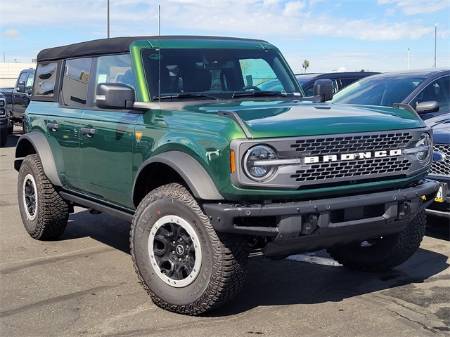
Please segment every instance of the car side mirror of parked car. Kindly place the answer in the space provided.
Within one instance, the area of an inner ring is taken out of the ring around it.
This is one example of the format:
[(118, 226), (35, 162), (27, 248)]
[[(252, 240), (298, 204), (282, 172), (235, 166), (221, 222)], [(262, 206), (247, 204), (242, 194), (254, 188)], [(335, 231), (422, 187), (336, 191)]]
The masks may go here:
[(416, 106), (415, 110), (420, 114), (421, 113), (427, 113), (438, 112), (439, 110), (439, 103), (436, 101), (425, 101), (423, 102), (417, 103)]
[(16, 91), (20, 93), (25, 93), (25, 82), (19, 82), (17, 86)]
[(320, 102), (325, 102), (331, 100), (333, 97), (333, 84), (332, 80), (328, 79), (319, 79), (314, 82), (314, 85), (313, 90), (314, 96), (318, 96), (320, 98)]
[(135, 92), (133, 88), (127, 85), (119, 83), (101, 83), (97, 85), (96, 92), (96, 104), (99, 108), (122, 109), (132, 109), (135, 101)]

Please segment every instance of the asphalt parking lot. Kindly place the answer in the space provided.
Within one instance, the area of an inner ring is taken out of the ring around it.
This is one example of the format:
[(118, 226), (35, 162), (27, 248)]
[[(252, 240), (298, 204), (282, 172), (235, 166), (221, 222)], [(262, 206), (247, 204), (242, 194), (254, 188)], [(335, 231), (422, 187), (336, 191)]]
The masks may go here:
[(17, 206), (16, 187), (17, 175), (12, 166), (17, 134), (9, 138), (8, 146), (0, 150), (0, 336), (252, 336), (256, 335), (275, 336), (450, 336), (450, 257), (449, 224), (447, 219), (429, 218), (429, 230), (420, 250), (406, 263), (390, 273), (374, 274), (351, 272), (336, 264), (323, 253), (298, 256), (280, 261), (272, 261), (258, 255), (250, 258), (248, 283), (242, 295), (233, 303), (220, 311), (201, 317), (189, 317), (166, 312), (154, 306), (137, 281), (129, 254), (128, 239), (129, 225), (106, 215), (93, 215), (82, 209), (71, 215), (66, 233), (58, 242), (41, 242), (32, 240), (23, 228)]

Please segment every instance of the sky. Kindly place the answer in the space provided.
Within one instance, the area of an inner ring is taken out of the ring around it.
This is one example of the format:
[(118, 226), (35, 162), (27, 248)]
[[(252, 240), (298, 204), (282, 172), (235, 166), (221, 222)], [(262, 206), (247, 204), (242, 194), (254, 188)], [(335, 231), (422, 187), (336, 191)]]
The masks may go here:
[[(368, 70), (377, 71), (408, 70), (408, 58), (411, 69), (432, 68), (434, 61), (434, 29), (437, 24), (437, 67), (450, 69), (450, 0), (208, 0), (110, 0), (111, 36), (148, 35), (158, 35), (158, 5), (161, 5), (161, 35), (212, 35), (259, 38), (269, 41), (281, 50), (296, 73), (302, 71), (303, 60), (310, 60), (309, 72), (350, 71)], [(20, 1), (0, 0), (0, 62), (30, 62), (41, 49), (61, 45), (106, 37), (106, 0), (24, 0)]]

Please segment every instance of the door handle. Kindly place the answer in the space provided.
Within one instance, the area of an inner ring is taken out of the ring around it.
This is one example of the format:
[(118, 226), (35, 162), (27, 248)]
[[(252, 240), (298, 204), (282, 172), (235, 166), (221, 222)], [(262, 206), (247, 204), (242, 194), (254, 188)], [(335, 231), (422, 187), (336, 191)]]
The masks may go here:
[(58, 123), (54, 122), (48, 122), (46, 125), (48, 130), (52, 131), (53, 132), (57, 131), (59, 127)]
[(95, 128), (81, 128), (80, 130), (82, 135), (86, 135), (87, 137), (91, 137), (95, 134), (96, 130)]

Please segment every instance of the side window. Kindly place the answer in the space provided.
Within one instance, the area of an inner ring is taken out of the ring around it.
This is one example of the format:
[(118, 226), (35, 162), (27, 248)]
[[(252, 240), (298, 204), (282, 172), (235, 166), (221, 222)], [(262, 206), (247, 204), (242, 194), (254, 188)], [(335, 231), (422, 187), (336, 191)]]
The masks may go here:
[(62, 100), (64, 105), (78, 107), (85, 106), (87, 102), (89, 81), (92, 62), (92, 58), (81, 58), (77, 59), (72, 59), (66, 60), (62, 85)]
[(34, 77), (34, 73), (29, 73), (29, 75), (26, 82), (25, 87), (27, 88), (31, 88), (33, 87)]
[(120, 83), (125, 84), (133, 88), (136, 88), (135, 81), (135, 75), (132, 69), (131, 60), (130, 54), (123, 54), (119, 55), (110, 55), (102, 56), (98, 57), (97, 61), (97, 65), (95, 83), (95, 88), (100, 83)]
[(334, 94), (339, 91), (341, 87), (341, 83), (339, 79), (332, 79), (333, 90), (333, 94)]
[(277, 77), (272, 68), (265, 60), (261, 59), (243, 59), (239, 60), (243, 78), (246, 87), (257, 86), (267, 81), (277, 79)]
[(22, 83), (25, 84), (27, 77), (27, 72), (22, 72), (19, 76), (17, 83), (20, 84)]
[(309, 97), (314, 95), (314, 85), (312, 84), (306, 88), (304, 88), (306, 98), (307, 97)]
[(421, 91), (417, 97), (413, 100), (412, 105), (414, 108), (417, 103), (428, 101), (437, 101), (441, 108), (448, 109), (449, 105), (450, 97), (450, 76), (445, 76), (431, 83)]
[(358, 80), (357, 78), (342, 78), (340, 81), (340, 86), (339, 90), (341, 90), (351, 84)]
[(33, 95), (48, 98), (54, 97), (54, 93), (57, 74), (57, 65), (56, 61), (51, 63), (43, 64), (38, 64), (36, 71), (36, 82), (34, 86)]

